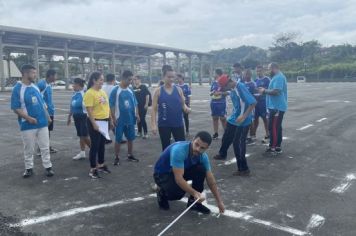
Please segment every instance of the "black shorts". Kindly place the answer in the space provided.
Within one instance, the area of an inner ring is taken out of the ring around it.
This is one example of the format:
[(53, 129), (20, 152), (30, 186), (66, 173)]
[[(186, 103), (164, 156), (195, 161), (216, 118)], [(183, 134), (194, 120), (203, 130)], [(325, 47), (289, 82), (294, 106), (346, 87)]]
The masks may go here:
[(77, 136), (80, 137), (87, 137), (88, 135), (87, 119), (87, 115), (85, 114), (74, 114), (73, 116), (75, 125), (77, 132)]
[(52, 121), (48, 126), (48, 130), (51, 131), (53, 131), (54, 127), (54, 116), (50, 116), (50, 117)]

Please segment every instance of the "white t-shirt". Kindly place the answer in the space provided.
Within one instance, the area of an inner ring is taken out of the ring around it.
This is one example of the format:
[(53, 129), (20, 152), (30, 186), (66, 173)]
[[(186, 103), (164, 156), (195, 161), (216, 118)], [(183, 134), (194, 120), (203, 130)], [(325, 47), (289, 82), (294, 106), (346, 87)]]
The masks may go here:
[(109, 98), (112, 91), (115, 86), (116, 85), (112, 85), (110, 84), (104, 83), (103, 88), (102, 86), (102, 91), (103, 89)]

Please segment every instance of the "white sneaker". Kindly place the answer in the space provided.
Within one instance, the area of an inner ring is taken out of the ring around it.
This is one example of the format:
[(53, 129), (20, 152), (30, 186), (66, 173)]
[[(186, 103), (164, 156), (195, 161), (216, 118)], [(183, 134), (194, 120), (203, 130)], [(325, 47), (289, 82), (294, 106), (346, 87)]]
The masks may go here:
[(80, 152), (80, 153), (73, 157), (72, 159), (75, 160), (85, 159), (85, 152)]

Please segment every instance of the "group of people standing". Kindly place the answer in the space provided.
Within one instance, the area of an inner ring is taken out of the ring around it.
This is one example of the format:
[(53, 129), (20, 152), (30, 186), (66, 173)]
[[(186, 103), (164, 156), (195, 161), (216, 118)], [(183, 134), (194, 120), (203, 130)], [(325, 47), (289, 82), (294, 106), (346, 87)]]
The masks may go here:
[[(275, 63), (270, 64), (271, 80), (263, 74), (263, 67), (256, 67), (257, 79), (253, 82), (251, 70), (246, 70), (242, 75), (242, 67), (238, 63), (234, 65), (234, 74), (228, 77), (221, 69), (216, 69), (216, 76), (210, 91), (214, 133), (210, 135), (207, 131), (199, 131), (190, 141), (185, 141), (189, 134), (189, 121), (191, 88), (184, 82), (184, 76), (175, 73), (171, 66), (165, 64), (162, 69), (162, 83), (154, 92), (152, 98), (147, 86), (142, 84), (140, 76), (135, 76), (129, 69), (123, 72), (117, 85), (114, 74), (107, 74), (105, 83), (104, 75), (100, 72), (93, 72), (90, 76), (86, 87), (84, 79), (76, 78), (73, 82), (73, 95), (71, 101), (67, 124), (70, 125), (73, 117), (80, 145), (80, 152), (72, 158), (76, 160), (85, 158), (85, 148), (88, 147), (90, 164), (89, 176), (94, 179), (100, 178), (102, 173), (111, 173), (105, 162), (105, 145), (110, 143), (109, 131), (115, 134), (115, 150), (114, 165), (119, 165), (121, 144), (127, 142), (128, 150), (127, 160), (134, 162), (140, 161), (133, 155), (133, 143), (136, 137), (148, 138), (146, 118), (148, 107), (152, 105), (151, 118), (151, 130), (154, 136), (159, 134), (162, 152), (155, 165), (153, 178), (157, 186), (157, 198), (160, 209), (169, 209), (168, 201), (182, 198), (185, 193), (190, 194), (187, 206), (195, 205), (191, 209), (207, 214), (211, 211), (200, 203), (204, 201), (203, 191), (205, 179), (214, 196), (220, 211), (224, 212), (225, 208), (212, 173), (208, 156), (206, 152), (213, 140), (218, 138), (218, 126), (220, 121), (224, 129), (220, 151), (213, 159), (222, 160), (227, 159), (227, 152), (232, 143), (237, 161), (237, 170), (234, 175), (247, 176), (250, 172), (245, 155), (248, 132), (254, 141), (259, 117), (263, 120), (265, 127), (265, 141), (269, 140), (268, 152), (273, 153), (281, 152), (283, 114), (287, 108), (287, 90), (286, 79)], [(30, 177), (33, 173), (33, 154), (35, 143), (38, 143), (43, 163), (47, 176), (54, 176), (50, 159), (49, 131), (53, 123), (54, 107), (52, 101), (51, 79), (35, 85), (36, 69), (31, 65), (25, 65), (21, 68), (22, 81), (16, 84), (12, 93), (11, 108), (18, 116), (24, 145), (25, 169), (24, 178)], [(234, 106), (231, 115), (226, 119), (227, 110), (226, 99), (229, 95)], [(136, 123), (138, 127), (138, 133), (134, 132)], [(192, 185), (188, 184), (187, 180), (193, 180)], [(172, 137), (175, 142), (171, 144)], [(51, 70), (48, 75), (52, 76)]]
[[(264, 143), (269, 143), (266, 153), (277, 154), (282, 152), (281, 144), (283, 139), (282, 132), (282, 126), (283, 116), (287, 108), (287, 82), (285, 77), (276, 63), (271, 63), (269, 67), (271, 79), (264, 75), (262, 66), (256, 66), (256, 80), (252, 81), (252, 72), (249, 68), (244, 71), (242, 67), (238, 62), (233, 66), (234, 72), (231, 77), (225, 74), (219, 69), (216, 70), (215, 80), (212, 84), (211, 89), (211, 112), (213, 120), (214, 130), (213, 139), (218, 138), (218, 120), (220, 120), (224, 129), (221, 145), (218, 154), (214, 156), (214, 160), (225, 160), (227, 157), (227, 152), (231, 144), (233, 144), (238, 169), (233, 175), (246, 176), (250, 174), (250, 170), (247, 164), (246, 155), (246, 144), (251, 145), (256, 143), (256, 133), (259, 123), (260, 117), (263, 121), (265, 130), (265, 135), (262, 141)], [(226, 122), (226, 99), (227, 95), (231, 98), (233, 110)]]

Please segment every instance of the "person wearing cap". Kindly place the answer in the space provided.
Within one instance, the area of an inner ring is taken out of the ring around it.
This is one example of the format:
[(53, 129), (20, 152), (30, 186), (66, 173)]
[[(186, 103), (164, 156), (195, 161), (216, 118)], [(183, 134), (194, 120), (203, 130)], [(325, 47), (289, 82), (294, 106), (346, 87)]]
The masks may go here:
[(256, 104), (256, 101), (252, 94), (248, 91), (247, 87), (242, 82), (233, 80), (228, 77), (223, 76), (219, 78), (218, 82), (224, 91), (231, 90), (230, 95), (233, 105), (233, 111), (227, 121), (227, 126), (224, 133), (221, 146), (218, 154), (213, 159), (220, 160), (225, 160), (227, 157), (227, 151), (232, 143), (234, 148), (234, 152), (237, 162), (237, 171), (232, 174), (238, 176), (248, 176), (250, 172), (245, 155), (246, 153), (246, 139), (250, 126), (252, 122), (252, 112)]
[(222, 70), (220, 69), (216, 69), (215, 72), (215, 80), (212, 82), (210, 91), (211, 101), (210, 105), (211, 111), (211, 117), (212, 115), (214, 133), (212, 136), (213, 139), (217, 139), (219, 137), (218, 133), (219, 127), (219, 119), (224, 129), (226, 128), (226, 97), (229, 93), (226, 91), (222, 91), (217, 81), (218, 81), (219, 77), (223, 76), (224, 75)]

